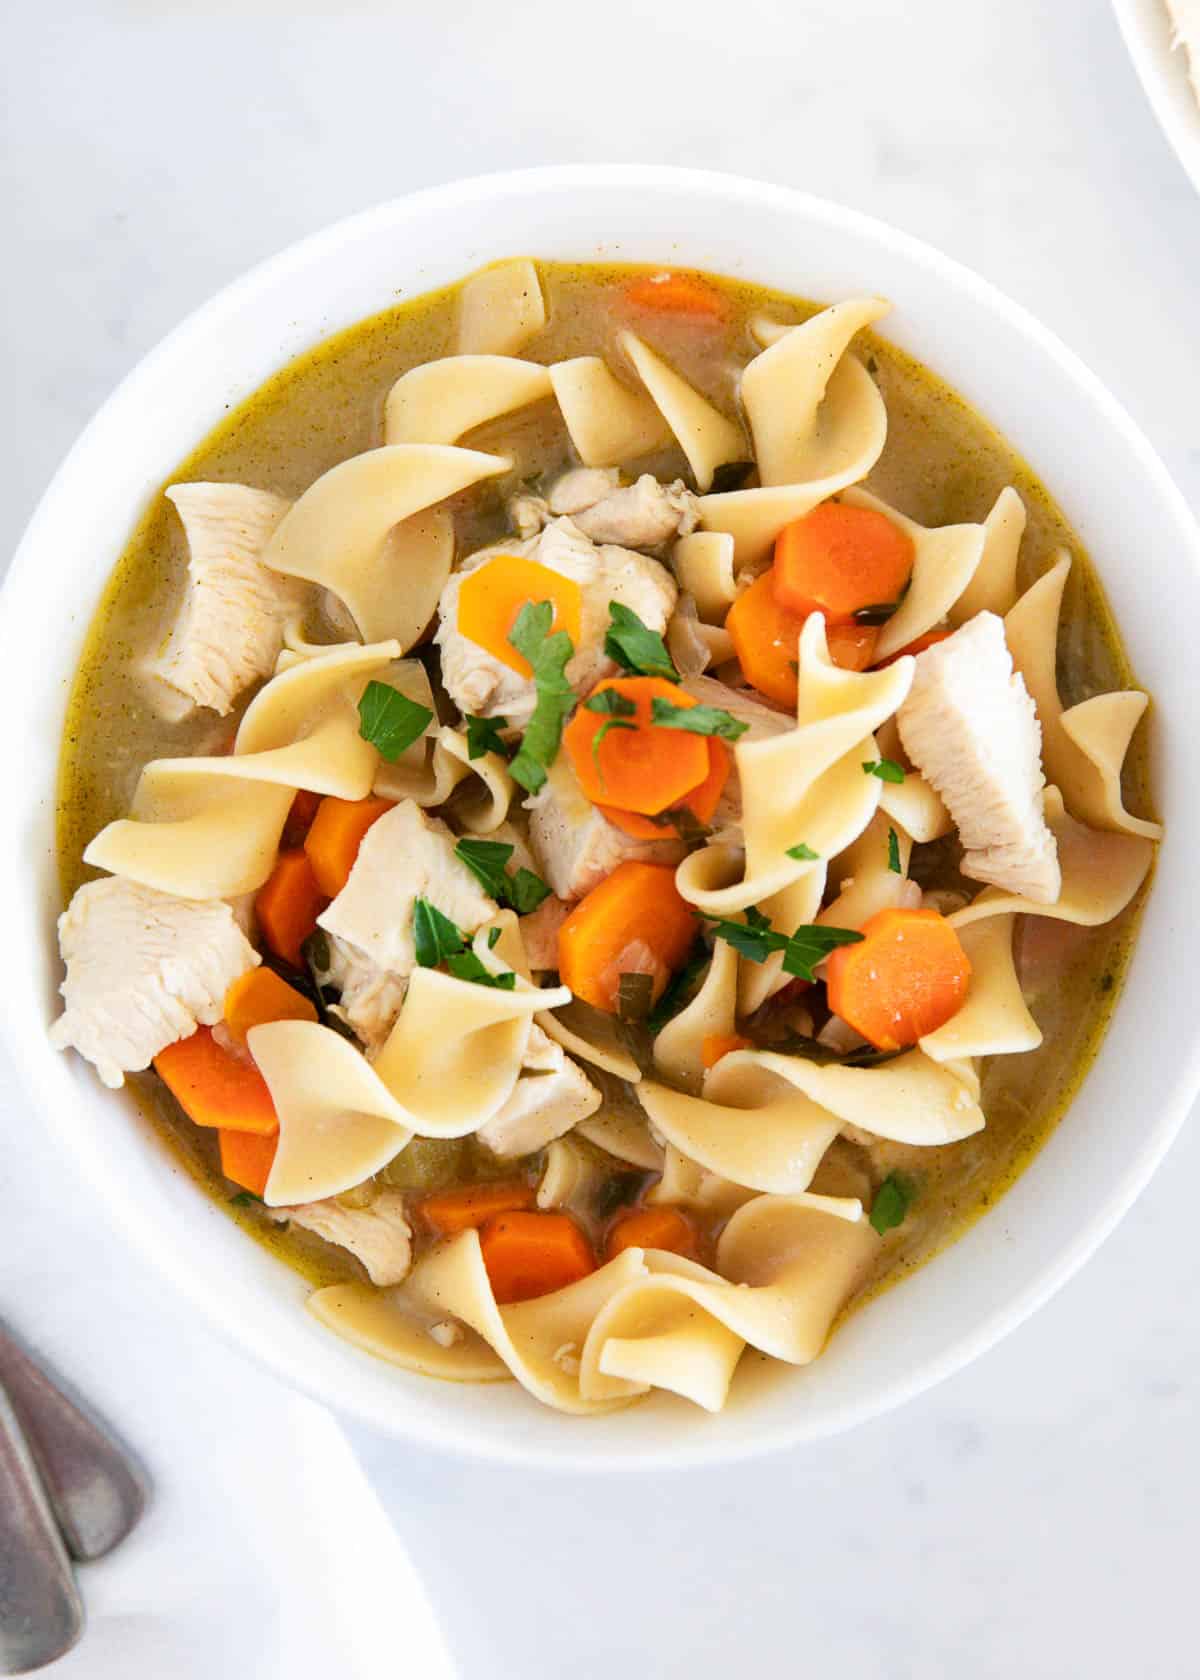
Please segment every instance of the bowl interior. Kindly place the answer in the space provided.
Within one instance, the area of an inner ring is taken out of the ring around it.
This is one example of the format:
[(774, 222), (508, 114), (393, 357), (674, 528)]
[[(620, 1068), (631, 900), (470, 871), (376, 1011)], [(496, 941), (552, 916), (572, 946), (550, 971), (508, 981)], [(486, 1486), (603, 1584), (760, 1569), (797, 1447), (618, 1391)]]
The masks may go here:
[[(13, 773), (0, 870), (14, 974), (4, 1013), (12, 1048), (40, 1107), (121, 1226), (199, 1310), (292, 1382), (384, 1429), (502, 1460), (579, 1467), (712, 1462), (829, 1433), (900, 1401), (978, 1353), (1070, 1274), (1131, 1201), (1174, 1134), (1200, 1081), (1199, 1034), (1186, 986), (1160, 984), (1178, 966), (1200, 826), (1186, 719), (1200, 589), (1196, 528), (1159, 462), (1117, 405), (1052, 337), (974, 276), (884, 226), (793, 192), (728, 178), (665, 170), (600, 168), (526, 172), (439, 188), (342, 223), (268, 262), (206, 305), (142, 363), (89, 426), (46, 494), (11, 569), (0, 624), (7, 694), (0, 730)], [(851, 1319), (818, 1363), (802, 1372), (757, 1365), (739, 1377), (729, 1409), (716, 1419), (664, 1397), (598, 1420), (569, 1420), (539, 1408), (513, 1385), (448, 1386), (373, 1362), (321, 1331), (301, 1309), (306, 1285), (244, 1237), (171, 1159), (125, 1100), (102, 1090), (76, 1058), (50, 1053), (44, 1034), (56, 1011), (54, 804), (59, 736), (72, 672), (105, 579), (151, 494), (211, 425), (285, 361), (340, 327), (500, 256), (523, 253), (555, 258), (682, 262), (826, 300), (870, 290), (893, 300), (883, 333), (929, 364), (1006, 434), (1045, 480), (1092, 553), (1139, 675), (1155, 695), (1153, 754), (1158, 796), (1168, 832), (1128, 984), (1096, 1063), (1063, 1123), (1008, 1196), (951, 1249)]]

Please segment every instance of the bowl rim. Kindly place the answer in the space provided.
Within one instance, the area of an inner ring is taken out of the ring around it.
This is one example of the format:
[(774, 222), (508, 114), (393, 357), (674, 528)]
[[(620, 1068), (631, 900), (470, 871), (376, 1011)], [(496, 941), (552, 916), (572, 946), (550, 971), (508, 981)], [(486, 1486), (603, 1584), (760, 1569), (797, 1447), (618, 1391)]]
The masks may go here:
[[(19, 542), (0, 593), (0, 627), (12, 619), (11, 602), (37, 558), (42, 529), (73, 467), (116, 411), (133, 400), (182, 342), (201, 331), (207, 336), (257, 292), (350, 238), (415, 210), (431, 213), (457, 212), (483, 197), (569, 187), (660, 189), (713, 201), (731, 192), (871, 241), (970, 297), (983, 311), (999, 316), (1055, 365), (1081, 404), (1100, 411), (1151, 484), (1200, 573), (1200, 528), (1155, 450), (1117, 399), (1057, 335), (969, 267), (883, 221), (809, 192), (724, 172), (638, 164), (549, 165), (473, 176), (421, 189), (339, 219), (262, 260), (198, 306), (136, 363), (93, 415), (50, 479)], [(884, 1383), (815, 1428), (798, 1405), (792, 1425), (780, 1424), (748, 1439), (713, 1433), (691, 1436), (672, 1451), (628, 1449), (608, 1437), (598, 1451), (570, 1444), (482, 1441), (447, 1411), (439, 1428), (402, 1415), (395, 1416), (353, 1394), (332, 1395), (330, 1382), (297, 1369), (289, 1356), (252, 1338), (241, 1316), (220, 1314), (179, 1248), (164, 1251), (152, 1222), (90, 1161), (85, 1177), (103, 1199), (109, 1219), (225, 1340), (289, 1384), (347, 1416), (393, 1435), (490, 1463), (568, 1471), (687, 1469), (736, 1462), (843, 1432), (903, 1404), (979, 1357), (1061, 1288), (1106, 1238), (1140, 1193), (1178, 1133), (1200, 1088), (1200, 1034), (1179, 1059), (1166, 1100), (1103, 1199), (1090, 1208), (1035, 1278), (936, 1354)], [(44, 1083), (56, 1055), (45, 1038), (21, 1035), (8, 1011), (0, 1011), (0, 1033), (26, 1090), (69, 1151), (71, 1128)]]

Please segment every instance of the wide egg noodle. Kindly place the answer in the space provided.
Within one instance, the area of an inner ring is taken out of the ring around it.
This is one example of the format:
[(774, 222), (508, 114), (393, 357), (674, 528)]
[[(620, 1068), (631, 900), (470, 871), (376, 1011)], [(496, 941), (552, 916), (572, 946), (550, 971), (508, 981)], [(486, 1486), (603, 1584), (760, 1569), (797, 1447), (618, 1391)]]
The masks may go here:
[(270, 874), (294, 791), (301, 788), (353, 801), (369, 794), (379, 754), (359, 733), (358, 700), (370, 677), (386, 670), (401, 652), (397, 642), (369, 646), (340, 645), (281, 672), (266, 684), (245, 712), (231, 755), (157, 760), (144, 767), (129, 815), (106, 826), (87, 848), (84, 861), (115, 874), (188, 898), (226, 898), (257, 889)]
[(685, 1090), (699, 1090), (704, 1077), (703, 1045), (706, 1038), (713, 1035), (728, 1035), (734, 1031), (737, 1008), (738, 954), (727, 941), (716, 940), (705, 979), (695, 997), (677, 1014), (663, 1026), (655, 1037), (653, 1055), (655, 1068), (664, 1077)]
[[(833, 927), (858, 930), (873, 916), (886, 909), (915, 908), (921, 903), (921, 889), (906, 877), (913, 843), (903, 830), (893, 830), (886, 814), (880, 809), (856, 841), (833, 862), (831, 874), (839, 889), (837, 896), (814, 919), (819, 923)], [(889, 831), (894, 832), (899, 870), (892, 870)]]
[(911, 840), (920, 844), (928, 843), (951, 832), (954, 827), (953, 819), (938, 793), (919, 771), (914, 768), (903, 748), (895, 716), (884, 723), (876, 733), (876, 742), (879, 756), (900, 766), (905, 772), (902, 782), (882, 782), (880, 790), (880, 807)]
[(779, 1083), (758, 1103), (723, 1103), (708, 1097), (693, 1096), (645, 1079), (638, 1088), (638, 1096), (655, 1131), (681, 1154), (724, 1181), (756, 1191), (789, 1194), (807, 1190), (826, 1150), (841, 1130), (842, 1121), (808, 1097)]
[(681, 590), (693, 598), (700, 621), (711, 626), (723, 626), (727, 614), (737, 595), (734, 568), (734, 540), (727, 532), (695, 531), (677, 541), (671, 550), (671, 564)]
[(1014, 914), (987, 917), (958, 927), (958, 936), (972, 968), (966, 996), (961, 1006), (941, 1027), (919, 1039), (919, 1049), (938, 1063), (1001, 1054), (1016, 1054), (1038, 1048), (1044, 1036), (1025, 1003), (1013, 958)]
[(414, 763), (407, 753), (394, 763), (381, 762), (375, 774), (373, 790), (378, 796), (395, 800), (410, 799), (423, 808), (440, 807), (460, 785), (469, 780), (477, 783), (477, 795), (456, 813), (462, 827), (476, 834), (493, 834), (506, 820), (515, 788), (503, 756), (491, 750), (471, 759), (466, 732), (443, 725), (434, 735), (424, 737), (415, 744), (420, 750), (420, 760)]
[[(419, 1374), (448, 1381), (478, 1382), (511, 1380), (508, 1368), (476, 1332), (414, 1308), (403, 1295), (404, 1285), (383, 1290), (361, 1281), (324, 1286), (307, 1297), (306, 1308), (329, 1331), (375, 1358)], [(430, 1330), (440, 1324), (449, 1333), (439, 1339)]]
[(694, 1161), (671, 1143), (664, 1150), (660, 1179), (644, 1194), (645, 1204), (653, 1206), (662, 1205), (689, 1208), (724, 1219), (758, 1192), (723, 1178)]
[(455, 350), (460, 355), (487, 355), (514, 356), (547, 325), (545, 302), (536, 266), (529, 257), (496, 262), (470, 276), (459, 291)]
[(881, 629), (875, 652), (876, 660), (887, 659), (942, 622), (973, 578), (984, 552), (986, 533), (983, 524), (958, 524), (940, 527), (924, 527), (864, 490), (854, 488), (846, 491), (841, 499), (848, 505), (880, 512), (911, 539), (914, 553), (911, 581), (901, 603)]
[(595, 467), (617, 466), (663, 448), (672, 441), (670, 429), (654, 403), (644, 393), (633, 391), (618, 381), (601, 357), (581, 356), (553, 364), (549, 370), (554, 392), (575, 450), (584, 466)]
[(1134, 731), (1149, 702), (1147, 696), (1136, 690), (1096, 696), (1064, 711), (1059, 694), (1056, 667), (1059, 622), (1071, 561), (1062, 553), (1053, 566), (1026, 591), (1005, 618), (1005, 633), (1014, 664), (1034, 701), (1042, 729), (1043, 758), (1047, 780), (1059, 787), (1070, 814), (1093, 827), (1154, 840), (1161, 838), (1161, 824), (1132, 816), (1124, 807), (1121, 790), (1121, 770)]
[(847, 300), (819, 312), (804, 324), (785, 329), (742, 370), (740, 391), (754, 440), (754, 453), (762, 486), (793, 485), (814, 481), (843, 488), (864, 478), (881, 455), (887, 436), (887, 409), (872, 377), (848, 348), (856, 333), (888, 312), (890, 306), (879, 298)]
[(459, 355), (421, 364), (401, 376), (390, 389), (385, 405), (384, 444), (455, 444), (466, 433), (487, 422), (553, 395), (549, 370), (543, 365), (500, 355)]
[(443, 541), (444, 526), (429, 530), (425, 544), (415, 539), (401, 556), (391, 553), (385, 564), (384, 549), (393, 528), (470, 486), (508, 471), (510, 459), (444, 445), (398, 444), (366, 451), (335, 466), (310, 485), (280, 522), (263, 555), (264, 563), (283, 573), (324, 586), (346, 605), (365, 640), (399, 640), (402, 653), (417, 642), (432, 619), (452, 564), (452, 546)]
[(710, 488), (716, 468), (727, 462), (744, 459), (748, 453), (742, 428), (728, 419), (634, 333), (625, 330), (618, 337), (619, 345), (631, 362), (688, 460), (698, 489), (703, 492)]
[(1010, 486), (1003, 489), (983, 522), (985, 534), (983, 554), (975, 571), (964, 591), (949, 609), (949, 620), (956, 628), (985, 610), (1004, 618), (1017, 599), (1016, 579), (1020, 545), (1027, 519), (1024, 503), (1016, 490)]

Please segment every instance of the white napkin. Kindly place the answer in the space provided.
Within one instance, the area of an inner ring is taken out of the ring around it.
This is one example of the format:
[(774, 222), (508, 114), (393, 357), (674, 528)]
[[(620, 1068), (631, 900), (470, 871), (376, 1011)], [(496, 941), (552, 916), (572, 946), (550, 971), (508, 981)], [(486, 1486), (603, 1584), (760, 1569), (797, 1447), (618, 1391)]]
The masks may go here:
[(69, 1164), (57, 1161), (7, 1063), (0, 1055), (0, 1113), (4, 1113), (3, 1177), (0, 1181), (0, 1313), (88, 1399), (142, 1461), (153, 1487), (144, 1522), (111, 1557), (78, 1569), (89, 1624), (79, 1645), (49, 1671), (56, 1679), (121, 1680), (151, 1675), (190, 1680), (237, 1675), (262, 1680), (355, 1680), (402, 1668), (427, 1680), (451, 1680), (452, 1668), (419, 1580), (337, 1424), (326, 1410), (279, 1385), (206, 1330), (153, 1278), (94, 1209)]

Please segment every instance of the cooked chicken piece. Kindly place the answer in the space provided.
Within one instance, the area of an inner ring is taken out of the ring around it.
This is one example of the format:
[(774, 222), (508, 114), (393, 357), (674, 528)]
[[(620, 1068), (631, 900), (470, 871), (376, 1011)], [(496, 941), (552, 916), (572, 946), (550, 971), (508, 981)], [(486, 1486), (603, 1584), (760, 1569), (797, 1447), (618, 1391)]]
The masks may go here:
[(269, 492), (231, 483), (184, 483), (166, 490), (182, 518), (189, 548), (187, 596), (160, 656), (147, 667), (165, 715), (177, 719), (198, 705), (226, 715), (246, 687), (273, 672), (287, 619), (302, 610), (308, 585), (275, 572), (263, 564), (260, 556), (291, 503)]
[(320, 926), (337, 941), (331, 940), (332, 982), (342, 987), (341, 1014), (370, 1047), (379, 1048), (403, 1002), (403, 982), (414, 966), (413, 911), (416, 898), (423, 896), (468, 935), (496, 914), (497, 906), (455, 854), (454, 834), (439, 820), (429, 818), (409, 799), (383, 815), (367, 831), (346, 884), (317, 920)]
[(582, 1071), (539, 1026), (533, 1023), (521, 1074), (508, 1101), (477, 1133), (479, 1140), (498, 1155), (523, 1156), (537, 1151), (597, 1111), (603, 1097)]
[(403, 1192), (385, 1188), (365, 1207), (348, 1207), (335, 1197), (309, 1203), (268, 1209), (270, 1216), (278, 1222), (293, 1222), (330, 1243), (348, 1250), (362, 1263), (373, 1285), (382, 1288), (399, 1284), (410, 1271), (412, 1258), (411, 1227), (405, 1215)]
[(469, 557), (447, 582), (439, 604), (439, 627), (435, 638), (441, 650), (442, 681), (455, 704), (466, 714), (507, 717), (515, 726), (524, 727), (537, 704), (534, 680), (510, 667), (457, 630), (458, 597), (463, 578), (479, 566), (506, 553), (525, 556), (581, 585), (582, 607), (579, 641), (566, 673), (577, 693), (582, 695), (617, 668), (604, 652), (604, 641), (609, 622), (609, 604), (614, 600), (631, 608), (651, 628), (663, 632), (674, 608), (678, 590), (669, 572), (659, 562), (615, 545), (595, 546), (567, 517), (553, 521), (538, 537), (493, 545)]
[(633, 838), (615, 826), (587, 799), (565, 755), (561, 752), (549, 772), (547, 783), (529, 803), (529, 837), (542, 875), (558, 898), (573, 902), (588, 892), (624, 861), (631, 858), (652, 862), (679, 863), (686, 849), (680, 840), (646, 841)]
[(529, 968), (535, 971), (556, 970), (558, 966), (558, 932), (573, 906), (559, 898), (550, 896), (535, 911), (522, 917), (519, 924)]
[[(676, 538), (689, 535), (698, 523), (697, 498), (678, 480), (666, 487), (650, 474), (643, 474), (633, 485), (612, 490), (594, 503), (573, 515), (575, 525), (594, 541), (619, 544), (630, 549), (656, 548)], [(554, 495), (551, 491), (551, 507), (554, 512)]]
[(941, 796), (957, 826), (965, 852), (962, 874), (1010, 889), (1043, 904), (1056, 901), (1062, 885), (1055, 838), (1045, 822), (1042, 806), (1041, 728), (1021, 674), (1014, 673), (1001, 619), (984, 611), (916, 658), (913, 685), (896, 718), (904, 750)]
[(549, 488), (547, 495), (547, 507), (552, 516), (572, 516), (592, 507), (620, 487), (620, 471), (616, 468), (600, 468), (578, 467), (563, 473)]
[(51, 1043), (58, 1048), (73, 1047), (95, 1065), (103, 1083), (115, 1089), (123, 1085), (125, 1072), (145, 1070), (158, 1052), (203, 1025), (213, 1025), (222, 1018), (224, 994), (231, 983), (261, 960), (238, 926), (232, 907), (222, 900), (187, 900), (115, 876), (81, 885), (58, 923), (60, 947), (68, 973), (60, 989), (67, 1007), (51, 1029)]
[[(680, 686), (699, 703), (728, 711), (735, 719), (748, 725), (745, 733), (739, 737), (739, 744), (764, 740), (788, 731), (795, 726), (795, 719), (787, 713), (772, 709), (747, 691), (734, 688), (711, 677), (698, 675), (685, 677)], [(740, 828), (742, 816), (740, 788), (735, 758), (712, 821), (714, 831), (728, 831)]]

